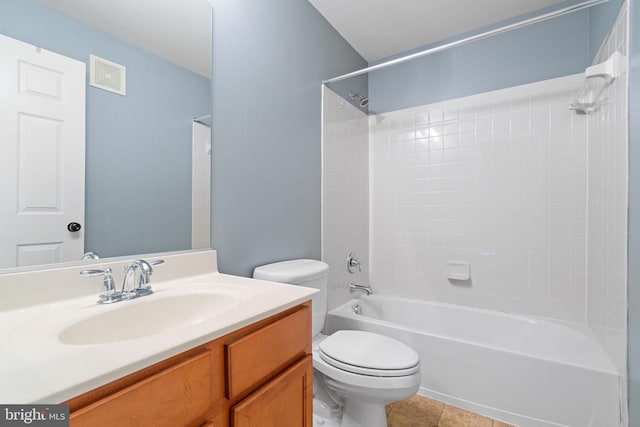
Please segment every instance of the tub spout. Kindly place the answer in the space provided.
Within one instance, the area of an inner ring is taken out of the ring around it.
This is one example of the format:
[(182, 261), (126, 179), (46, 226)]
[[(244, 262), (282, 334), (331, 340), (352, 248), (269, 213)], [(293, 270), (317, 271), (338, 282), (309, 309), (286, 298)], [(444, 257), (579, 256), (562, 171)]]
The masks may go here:
[(354, 282), (353, 282), (349, 284), (349, 289), (351, 294), (352, 293), (359, 291), (365, 292), (367, 295), (371, 295), (373, 292), (370, 286), (368, 285), (359, 285)]

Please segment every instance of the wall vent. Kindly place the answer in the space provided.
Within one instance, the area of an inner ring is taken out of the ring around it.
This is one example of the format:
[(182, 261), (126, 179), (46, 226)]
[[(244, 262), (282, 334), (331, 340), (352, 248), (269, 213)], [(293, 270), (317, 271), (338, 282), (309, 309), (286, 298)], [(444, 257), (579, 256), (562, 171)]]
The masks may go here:
[(107, 60), (90, 54), (90, 85), (98, 88), (125, 96), (126, 94), (126, 67), (122, 65)]

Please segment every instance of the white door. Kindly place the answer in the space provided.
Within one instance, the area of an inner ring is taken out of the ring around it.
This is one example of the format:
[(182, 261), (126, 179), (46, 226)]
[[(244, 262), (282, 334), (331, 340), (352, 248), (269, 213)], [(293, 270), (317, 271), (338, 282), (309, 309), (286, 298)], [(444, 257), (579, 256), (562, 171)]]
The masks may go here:
[(70, 222), (84, 225), (85, 136), (85, 63), (0, 35), (0, 196), (0, 267), (11, 267), (80, 260), (84, 247), (84, 229), (74, 232), (68, 230)]

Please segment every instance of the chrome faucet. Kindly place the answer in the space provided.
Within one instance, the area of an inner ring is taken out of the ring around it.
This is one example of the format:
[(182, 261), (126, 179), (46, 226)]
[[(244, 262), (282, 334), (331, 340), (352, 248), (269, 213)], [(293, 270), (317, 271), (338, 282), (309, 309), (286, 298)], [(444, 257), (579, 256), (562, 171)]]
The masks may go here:
[(95, 260), (100, 259), (99, 255), (95, 252), (91, 251), (87, 251), (89, 252), (84, 253), (82, 257), (81, 256), (81, 261), (86, 260)]
[[(128, 298), (132, 298), (149, 295), (154, 292), (148, 284), (150, 281), (150, 277), (153, 272), (152, 266), (163, 264), (165, 260), (159, 260), (148, 263), (147, 261), (140, 259), (132, 261), (131, 265), (125, 266), (125, 273), (121, 291), (122, 295), (129, 295)], [(133, 275), (134, 281), (134, 288), (128, 291), (127, 287), (129, 280), (130, 274)], [(136, 285), (135, 281), (135, 274), (136, 270), (139, 271), (139, 279)]]
[(371, 285), (359, 285), (354, 282), (353, 282), (349, 284), (349, 287), (350, 293), (354, 293), (358, 291), (360, 291), (364, 292), (368, 295), (371, 295), (373, 292), (370, 286)]
[[(83, 276), (96, 276), (100, 275), (104, 276), (103, 283), (107, 291), (99, 295), (98, 304), (108, 304), (131, 299), (151, 294), (153, 292), (148, 284), (150, 281), (150, 276), (153, 272), (152, 266), (163, 264), (165, 260), (157, 260), (150, 263), (142, 259), (138, 259), (133, 261), (130, 265), (125, 266), (124, 271), (124, 277), (121, 289), (118, 292), (115, 287), (115, 281), (112, 275), (112, 270), (108, 268), (84, 270), (79, 273)], [(139, 281), (131, 288), (128, 286), (131, 275), (135, 281), (135, 271), (139, 271)]]

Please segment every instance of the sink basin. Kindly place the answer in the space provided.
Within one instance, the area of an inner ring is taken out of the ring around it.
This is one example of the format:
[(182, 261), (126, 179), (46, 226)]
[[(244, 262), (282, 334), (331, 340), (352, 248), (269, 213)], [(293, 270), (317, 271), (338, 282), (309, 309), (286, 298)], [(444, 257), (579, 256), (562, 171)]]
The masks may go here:
[(113, 309), (81, 320), (69, 326), (60, 332), (58, 338), (61, 343), (72, 345), (81, 345), (100, 344), (135, 339), (149, 336), (195, 324), (230, 310), (237, 304), (237, 300), (232, 296), (223, 294), (207, 293), (196, 293), (183, 295), (152, 297), (147, 300), (143, 299), (118, 303)]

